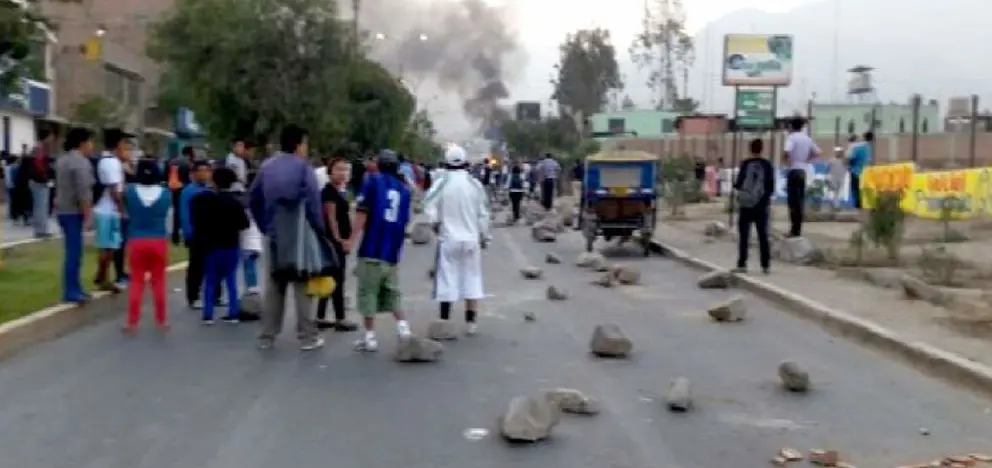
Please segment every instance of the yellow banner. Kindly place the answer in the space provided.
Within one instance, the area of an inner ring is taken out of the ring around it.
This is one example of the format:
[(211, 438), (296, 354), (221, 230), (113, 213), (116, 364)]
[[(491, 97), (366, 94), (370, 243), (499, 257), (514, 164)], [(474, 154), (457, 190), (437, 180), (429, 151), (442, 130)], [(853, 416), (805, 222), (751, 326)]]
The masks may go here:
[(863, 196), (863, 206), (868, 209), (874, 206), (874, 194), (883, 191), (902, 191), (901, 207), (908, 214), (927, 219), (939, 219), (946, 202), (953, 219), (966, 219), (992, 215), (992, 167), (959, 170), (926, 172), (916, 172), (912, 163), (873, 166), (865, 169), (860, 183)]

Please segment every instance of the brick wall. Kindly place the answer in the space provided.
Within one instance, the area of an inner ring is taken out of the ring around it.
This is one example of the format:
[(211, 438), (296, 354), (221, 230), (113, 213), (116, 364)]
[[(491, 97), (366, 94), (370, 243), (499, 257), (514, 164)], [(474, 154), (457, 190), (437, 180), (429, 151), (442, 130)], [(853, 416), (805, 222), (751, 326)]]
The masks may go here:
[[(686, 136), (669, 139), (616, 139), (604, 144), (604, 147), (622, 147), (628, 150), (640, 150), (662, 155), (687, 154), (701, 157), (709, 163), (716, 163), (719, 158), (723, 158), (728, 165), (732, 158), (732, 136), (716, 134), (708, 136)], [(919, 134), (917, 145), (917, 162), (923, 169), (937, 169), (969, 166), (970, 135), (967, 133)], [(876, 139), (876, 159), (877, 163), (908, 161), (912, 161), (912, 135), (892, 135), (880, 136)], [(992, 166), (992, 133), (977, 133), (975, 166)], [(836, 144), (833, 137), (815, 139), (825, 153), (830, 153)], [(775, 135), (774, 148), (781, 148), (783, 135)], [(765, 135), (766, 153), (771, 137)], [(745, 149), (741, 149), (739, 154), (743, 154)], [(842, 139), (840, 145), (846, 145)]]

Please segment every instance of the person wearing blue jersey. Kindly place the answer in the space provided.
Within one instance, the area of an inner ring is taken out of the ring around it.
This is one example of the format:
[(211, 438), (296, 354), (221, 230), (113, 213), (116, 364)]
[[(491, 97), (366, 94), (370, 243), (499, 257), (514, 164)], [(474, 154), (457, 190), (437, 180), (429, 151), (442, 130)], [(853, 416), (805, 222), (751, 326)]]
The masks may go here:
[(355, 271), (358, 283), (358, 309), (364, 320), (364, 332), (362, 337), (355, 342), (355, 350), (372, 353), (379, 348), (374, 329), (375, 315), (379, 313), (392, 313), (396, 320), (396, 333), (401, 338), (408, 337), (411, 333), (409, 325), (401, 308), (401, 298), (398, 280), (398, 267), (405, 238), (406, 227), (410, 220), (411, 191), (399, 172), (399, 160), (395, 152), (383, 149), (376, 161), (378, 172), (367, 176), (356, 198), (356, 213), (354, 218), (352, 235), (348, 245), (354, 245), (359, 237), (358, 261)]

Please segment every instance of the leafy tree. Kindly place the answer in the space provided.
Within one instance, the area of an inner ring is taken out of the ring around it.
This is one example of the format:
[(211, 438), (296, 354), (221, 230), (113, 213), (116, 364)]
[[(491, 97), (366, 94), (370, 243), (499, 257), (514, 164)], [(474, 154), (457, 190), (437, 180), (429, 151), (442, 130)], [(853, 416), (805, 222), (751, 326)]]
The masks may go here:
[(559, 62), (555, 67), (558, 75), (551, 81), (555, 88), (552, 97), (568, 113), (581, 113), (584, 117), (601, 111), (608, 102), (610, 91), (622, 89), (623, 84), (616, 58), (616, 53), (608, 30), (598, 28), (580, 30), (573, 34), (569, 34), (561, 45)]
[[(46, 35), (51, 29), (50, 22), (40, 13), (39, 0), (0, 0), (0, 91), (6, 91), (22, 77), (36, 77), (43, 68), (43, 54), (38, 52), (44, 50), (42, 46), (47, 40)], [(67, 3), (79, 2), (81, 0), (56, 0)]]
[(90, 94), (84, 96), (76, 102), (72, 109), (70, 117), (73, 123), (83, 125), (96, 130), (107, 128), (120, 127), (124, 125), (126, 119), (127, 111), (116, 103), (99, 95)]
[(197, 112), (198, 119), (212, 138), (253, 137), (259, 142), (269, 141), (282, 126), (292, 122), (305, 126), (311, 131), (311, 145), (319, 149), (328, 149), (351, 141), (363, 150), (401, 143), (414, 106), (412, 97), (395, 77), (382, 67), (356, 52), (351, 41), (351, 27), (340, 20), (335, 3), (324, 0), (177, 0), (175, 8), (160, 22), (153, 26), (149, 39), (149, 54), (163, 65), (167, 71), (160, 101), (174, 106), (181, 103)]
[(626, 110), (632, 110), (637, 108), (636, 103), (631, 99), (629, 95), (625, 95), (621, 103), (621, 109)]
[[(629, 50), (633, 60), (641, 70), (649, 70), (647, 85), (654, 94), (656, 108), (675, 109), (679, 104), (679, 98), (677, 75), (686, 75), (694, 60), (694, 46), (692, 38), (686, 31), (685, 18), (681, 0), (649, 0), (645, 5), (641, 31), (636, 37)], [(689, 99), (686, 95), (681, 99)]]

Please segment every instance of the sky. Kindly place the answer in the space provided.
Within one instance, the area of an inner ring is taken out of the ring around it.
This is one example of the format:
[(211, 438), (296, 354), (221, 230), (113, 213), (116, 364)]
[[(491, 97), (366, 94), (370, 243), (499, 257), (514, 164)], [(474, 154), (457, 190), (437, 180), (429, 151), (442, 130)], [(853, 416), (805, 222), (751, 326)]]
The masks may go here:
[[(524, 66), (510, 82), (511, 101), (532, 100), (547, 104), (552, 87), (548, 82), (557, 59), (558, 47), (568, 33), (583, 28), (601, 27), (610, 30), (623, 70), (632, 88), (632, 97), (642, 105), (648, 105), (642, 77), (636, 75), (636, 69), (630, 65), (627, 49), (640, 28), (644, 0), (489, 0), (498, 3), (509, 4), (514, 15), (518, 35), (527, 58)], [(693, 34), (709, 23), (739, 9), (759, 9), (771, 12), (783, 12), (814, 0), (683, 0), (686, 11), (688, 31)], [(449, 103), (442, 99), (434, 99), (429, 108), (441, 128), (461, 134), (465, 127), (460, 121), (456, 102)], [(710, 46), (712, 60), (717, 60), (722, 45), (715, 41)], [(700, 50), (700, 61), (707, 52)]]

